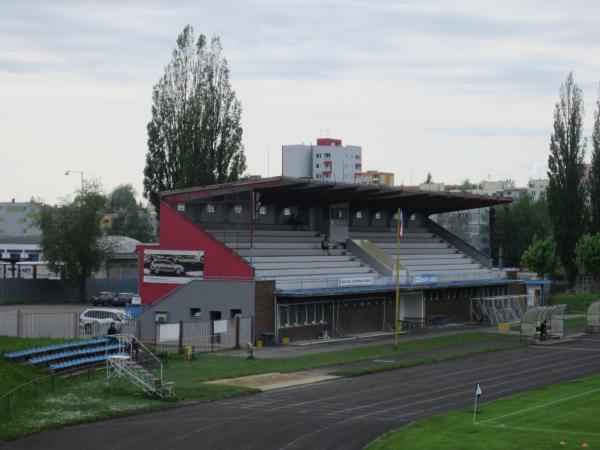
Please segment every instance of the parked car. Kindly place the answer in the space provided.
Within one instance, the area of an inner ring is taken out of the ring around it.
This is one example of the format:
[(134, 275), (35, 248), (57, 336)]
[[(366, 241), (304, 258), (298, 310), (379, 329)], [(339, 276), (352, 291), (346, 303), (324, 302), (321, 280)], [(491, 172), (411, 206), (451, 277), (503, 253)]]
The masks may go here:
[(124, 306), (133, 304), (137, 305), (142, 304), (138, 294), (130, 292), (118, 292), (112, 302), (112, 306)]
[(113, 292), (107, 291), (103, 291), (97, 293), (92, 296), (92, 300), (91, 301), (94, 306), (102, 305), (107, 306), (113, 305), (113, 301), (115, 297), (115, 293)]
[(82, 333), (88, 335), (99, 335), (104, 334), (112, 322), (115, 322), (118, 330), (120, 330), (121, 326), (127, 323), (133, 319), (126, 311), (110, 308), (91, 308), (85, 310), (80, 316), (79, 323), (79, 327)]
[(185, 274), (185, 269), (183, 265), (174, 263), (170, 260), (166, 259), (157, 259), (151, 263), (149, 268), (151, 272), (157, 275), (164, 273), (179, 275)]

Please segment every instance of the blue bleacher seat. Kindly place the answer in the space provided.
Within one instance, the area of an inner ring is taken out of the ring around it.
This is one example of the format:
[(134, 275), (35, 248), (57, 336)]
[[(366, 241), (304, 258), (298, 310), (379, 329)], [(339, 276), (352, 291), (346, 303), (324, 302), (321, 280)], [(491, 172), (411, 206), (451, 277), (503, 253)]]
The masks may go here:
[(12, 352), (3, 354), (6, 359), (13, 360), (24, 358), (28, 358), (37, 355), (54, 352), (67, 349), (107, 343), (109, 340), (105, 338), (96, 338), (50, 345)]

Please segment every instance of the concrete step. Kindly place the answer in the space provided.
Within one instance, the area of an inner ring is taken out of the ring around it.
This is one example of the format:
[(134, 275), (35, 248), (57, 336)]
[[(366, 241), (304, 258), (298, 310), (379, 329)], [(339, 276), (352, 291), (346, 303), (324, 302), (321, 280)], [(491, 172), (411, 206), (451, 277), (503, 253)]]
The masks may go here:
[(323, 238), (318, 236), (279, 236), (267, 235), (250, 237), (249, 235), (240, 235), (238, 236), (230, 234), (224, 237), (220, 235), (216, 236), (220, 241), (224, 242), (228, 245), (236, 245), (236, 243), (250, 243), (251, 241), (255, 243), (283, 243), (281, 244), (290, 243), (320, 243)]
[[(403, 248), (401, 245), (401, 249), (400, 253), (401, 257), (408, 255), (428, 255), (432, 257), (436, 257), (436, 255), (447, 254), (459, 254), (456, 249), (451, 247), (445, 248)], [(395, 248), (391, 248), (387, 249), (381, 249), (393, 257), (396, 255)]]
[(256, 270), (256, 276), (261, 277), (277, 277), (308, 275), (319, 275), (325, 278), (332, 276), (336, 276), (340, 274), (359, 274), (370, 273), (371, 269), (368, 267), (361, 266), (359, 267), (346, 267), (322, 269), (318, 268), (290, 269), (268, 270)]
[(416, 270), (421, 271), (434, 271), (432, 272), (444, 271), (467, 270), (467, 269), (476, 270), (480, 269), (482, 267), (479, 265), (474, 263), (468, 264), (451, 264), (429, 265), (415, 265), (407, 264), (401, 260), (401, 264), (409, 270), (412, 271)]
[[(285, 231), (267, 230), (254, 230), (254, 233), (252, 233), (255, 237), (262, 236), (294, 237), (317, 237), (322, 235), (320, 233), (313, 231), (297, 231), (289, 230)], [(242, 236), (250, 236), (251, 230), (247, 229), (241, 230), (226, 230), (208, 229), (204, 228), (204, 230), (216, 236), (233, 236), (237, 235)]]
[[(257, 249), (270, 249), (268, 248), (277, 249), (321, 249), (320, 241), (314, 242), (288, 242), (254, 242), (252, 248)], [(235, 243), (228, 243), (227, 246), (233, 249), (240, 248), (251, 248), (250, 243), (248, 242), (240, 242), (239, 244)]]
[(252, 258), (248, 257), (244, 258), (250, 263), (251, 258), (254, 263), (300, 263), (339, 262), (353, 261), (355, 258), (347, 255), (335, 256), (330, 256), (324, 255), (321, 251), (319, 255), (307, 256), (257, 256)]
[[(238, 255), (244, 257), (248, 257), (252, 256), (257, 257), (280, 256), (326, 256), (321, 249), (311, 248), (256, 248), (252, 249), (246, 248), (240, 248), (237, 252)], [(330, 255), (337, 256), (346, 255), (346, 249), (330, 249)]]
[(401, 255), (405, 259), (417, 261), (424, 260), (459, 260), (470, 259), (464, 254), (455, 252), (451, 253), (439, 253), (433, 257), (429, 254), (412, 254), (408, 256), (404, 256), (401, 250)]
[(348, 261), (332, 261), (316, 262), (314, 261), (309, 263), (303, 262), (254, 262), (254, 268), (259, 271), (274, 269), (293, 269), (316, 268), (321, 268), (327, 271), (331, 268), (335, 269), (340, 268), (361, 267), (361, 261), (350, 260)]
[[(421, 243), (401, 242), (400, 244), (401, 252), (403, 248), (404, 249), (439, 249), (448, 248), (449, 244), (442, 242), (431, 242)], [(377, 246), (382, 249), (396, 249), (396, 243), (376, 243)]]

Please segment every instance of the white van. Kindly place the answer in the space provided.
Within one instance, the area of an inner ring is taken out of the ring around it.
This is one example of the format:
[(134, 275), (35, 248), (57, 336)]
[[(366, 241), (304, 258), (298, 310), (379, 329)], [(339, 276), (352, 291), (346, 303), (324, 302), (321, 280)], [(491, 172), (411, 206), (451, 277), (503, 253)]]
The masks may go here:
[(80, 316), (79, 323), (80, 333), (86, 335), (92, 335), (97, 336), (105, 334), (111, 323), (115, 322), (117, 330), (121, 330), (121, 326), (132, 320), (132, 317), (124, 310), (108, 308), (91, 308), (85, 310)]

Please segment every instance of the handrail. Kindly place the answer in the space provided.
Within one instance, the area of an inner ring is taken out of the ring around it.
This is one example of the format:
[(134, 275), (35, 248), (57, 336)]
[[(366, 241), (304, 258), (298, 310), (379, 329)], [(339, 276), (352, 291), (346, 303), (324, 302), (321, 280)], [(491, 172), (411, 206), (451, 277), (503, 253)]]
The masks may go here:
[(161, 385), (164, 381), (163, 376), (163, 365), (159, 358), (152, 352), (138, 339), (134, 335), (120, 334), (114, 334), (109, 336), (119, 339), (119, 342), (122, 342), (129, 346), (129, 354), (133, 356), (133, 345), (134, 341), (137, 343), (139, 352), (139, 348), (143, 349), (145, 354), (149, 355), (158, 363), (160, 370), (160, 377)]

